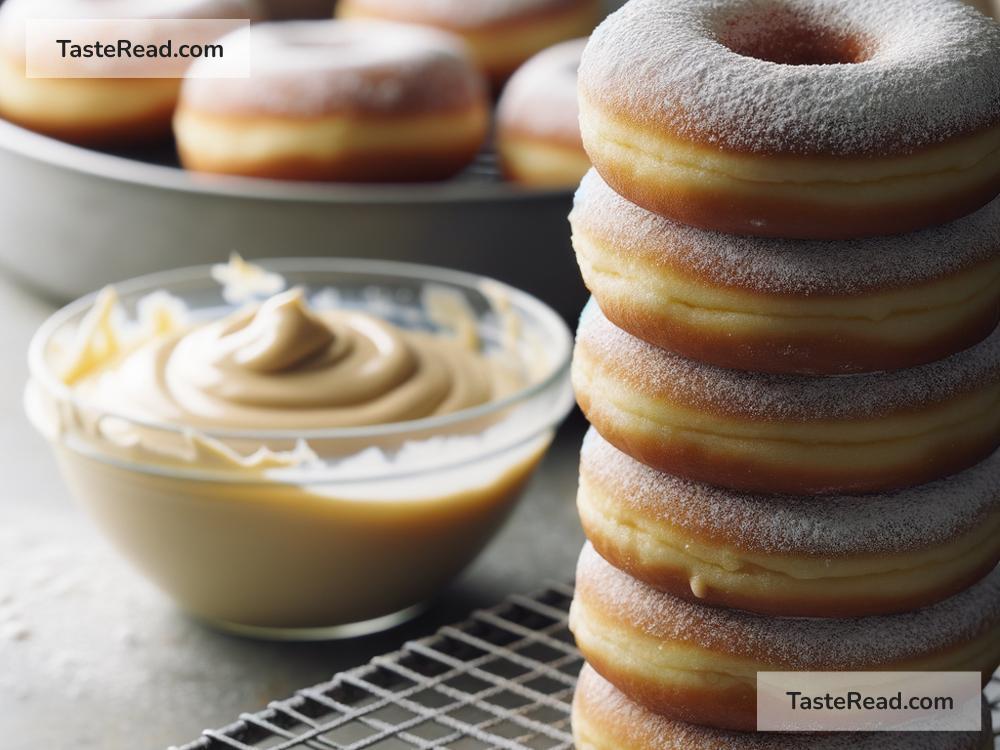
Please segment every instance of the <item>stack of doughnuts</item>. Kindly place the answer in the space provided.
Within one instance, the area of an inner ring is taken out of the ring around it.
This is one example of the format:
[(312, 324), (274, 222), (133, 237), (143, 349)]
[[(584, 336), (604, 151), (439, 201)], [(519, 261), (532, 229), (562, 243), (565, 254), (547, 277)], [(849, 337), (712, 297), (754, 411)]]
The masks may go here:
[(599, 27), (585, 48), (578, 74), (582, 141), (594, 168), (583, 178), (570, 219), (580, 271), (593, 297), (581, 317), (572, 374), (579, 404), (591, 423), (581, 456), (578, 508), (588, 542), (580, 559), (570, 626), (587, 661), (574, 706), (574, 729), (579, 750), (829, 747), (991, 748), (988, 720), (982, 732), (810, 737), (756, 734), (756, 674), (760, 671), (978, 671), (986, 682), (1000, 664), (1000, 117), (1000, 26), (957, 0), (633, 0)]

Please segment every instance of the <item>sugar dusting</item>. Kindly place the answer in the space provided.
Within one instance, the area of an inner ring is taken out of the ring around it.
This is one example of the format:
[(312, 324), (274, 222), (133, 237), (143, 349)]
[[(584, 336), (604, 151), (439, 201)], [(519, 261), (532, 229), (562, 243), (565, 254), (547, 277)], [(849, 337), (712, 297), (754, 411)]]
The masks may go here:
[(631, 203), (611, 189), (593, 169), (589, 172), (576, 195), (571, 224), (597, 237), (619, 252), (643, 256), (655, 263), (678, 268), (725, 287), (785, 295), (853, 295), (940, 279), (1000, 256), (1000, 198), (970, 216), (948, 224), (905, 235), (842, 241), (815, 241), (746, 237), (701, 230), (674, 222)]
[(619, 329), (608, 320), (592, 299), (583, 311), (577, 334), (577, 349), (587, 351), (599, 367), (612, 372), (615, 363), (628, 363), (631, 385), (646, 393), (682, 404), (697, 404), (724, 414), (768, 421), (817, 422), (830, 419), (871, 418), (944, 401), (988, 384), (1000, 384), (1000, 328), (979, 344), (944, 360), (900, 371), (818, 377), (756, 373), (726, 369), (694, 361), (651, 345)]
[(821, 556), (876, 555), (922, 549), (949, 542), (970, 531), (987, 518), (1000, 516), (1000, 450), (972, 469), (939, 481), (892, 493), (860, 496), (792, 497), (748, 494), (684, 480), (645, 466), (609, 444), (592, 427), (584, 441), (581, 457), (581, 475), (624, 504), (670, 525), (722, 537), (738, 549), (764, 554)]
[[(460, 41), (450, 35), (427, 28), (375, 21), (340, 21), (336, 20), (255, 24), (251, 29), (238, 30), (220, 40), (233, 55), (249, 46), (252, 74), (245, 79), (186, 78), (181, 93), (181, 105), (207, 112), (265, 114), (307, 117), (335, 113), (376, 113), (433, 112), (452, 110), (485, 99), (485, 84), (473, 68)], [(191, 74), (197, 74), (201, 63), (195, 62)]]
[[(126, 567), (76, 514), (9, 505), (0, 509), (0, 691), (0, 724), (7, 733), (2, 744), (5, 750), (72, 747), (76, 750), (98, 750), (139, 746), (129, 731), (141, 731), (149, 746), (163, 747), (245, 711), (259, 709), (270, 696), (282, 695), (323, 675), (302, 672), (302, 653), (274, 646), (221, 636), (179, 615), (167, 599)], [(59, 717), (57, 722), (40, 721), (40, 717)]]
[(553, 137), (582, 145), (578, 120), (577, 83), (577, 71), (586, 40), (578, 39), (561, 43), (543, 51), (524, 64), (514, 75), (505, 87), (497, 109), (498, 127), (541, 137)]
[[(589, 667), (585, 667), (580, 678), (579, 689), (588, 709), (600, 717), (607, 717), (630, 739), (634, 734), (641, 742), (655, 736), (657, 750), (790, 750), (922, 750), (982, 750), (982, 732), (943, 732), (811, 733), (807, 734), (793, 733), (737, 732), (689, 724), (653, 714), (633, 702)], [(984, 721), (989, 722), (989, 716), (984, 705)]]
[[(1000, 123), (1000, 26), (963, 4), (950, 0), (887, 0), (846, 3), (836, 0), (632, 0), (597, 29), (584, 55), (580, 71), (581, 92), (589, 99), (615, 112), (628, 113), (645, 127), (673, 131), (680, 137), (729, 149), (759, 153), (858, 155), (905, 153)], [(784, 65), (737, 54), (719, 41), (729, 19), (768, 15), (777, 7), (793, 12), (805, 28), (834, 29), (840, 34), (866, 40), (872, 49), (864, 62), (817, 65)]]
[(577, 591), (586, 606), (615, 616), (657, 640), (687, 642), (712, 651), (752, 658), (770, 666), (799, 671), (858, 670), (886, 667), (961, 645), (1000, 628), (1000, 567), (964, 592), (932, 606), (909, 613), (844, 619), (802, 618), (778, 618), (693, 603), (651, 588), (606, 563), (588, 543), (582, 552), (577, 571)]

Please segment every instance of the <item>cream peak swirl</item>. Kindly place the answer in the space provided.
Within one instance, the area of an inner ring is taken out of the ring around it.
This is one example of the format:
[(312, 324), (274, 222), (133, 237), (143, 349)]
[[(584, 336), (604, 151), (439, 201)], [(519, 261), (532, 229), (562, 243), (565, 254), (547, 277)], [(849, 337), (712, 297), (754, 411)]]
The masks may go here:
[(231, 325), (221, 330), (217, 338), (220, 348), (215, 361), (228, 369), (233, 367), (261, 373), (275, 373), (291, 369), (314, 357), (327, 353), (344, 340), (335, 336), (334, 331), (306, 307), (302, 289), (296, 288), (271, 298), (259, 307), (233, 320)]
[(74, 386), (87, 403), (125, 417), (174, 424), (200, 430), (305, 430), (380, 425), (447, 414), (496, 400), (516, 390), (522, 384), (510, 369), (454, 337), (404, 329), (360, 311), (311, 309), (301, 288), (294, 288), (220, 319), (160, 332), (130, 347), (118, 347), (110, 358), (93, 362)]

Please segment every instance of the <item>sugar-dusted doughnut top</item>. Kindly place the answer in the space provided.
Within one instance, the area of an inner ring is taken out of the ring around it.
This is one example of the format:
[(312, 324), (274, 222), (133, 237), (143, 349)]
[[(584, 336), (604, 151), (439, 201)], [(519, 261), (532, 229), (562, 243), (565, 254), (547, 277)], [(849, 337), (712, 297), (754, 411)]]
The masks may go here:
[(906, 153), (1000, 124), (1000, 25), (954, 0), (632, 0), (597, 29), (583, 57), (580, 73), (581, 94), (588, 102), (643, 129), (726, 150), (766, 154), (883, 155)]
[(589, 0), (351, 0), (353, 8), (384, 17), (406, 22), (423, 23), (461, 31), (486, 28), (536, 20), (545, 14), (584, 7), (590, 4)]
[[(222, 42), (236, 53), (249, 46), (251, 76), (244, 79), (187, 78), (182, 89), (181, 106), (223, 115), (263, 115), (311, 117), (335, 114), (367, 114), (382, 115), (435, 113), (458, 110), (486, 103), (485, 82), (469, 61), (463, 43), (447, 33), (423, 27), (368, 20), (265, 23), (229, 34)], [(192, 76), (198, 72), (198, 62), (192, 68)]]
[(613, 191), (593, 169), (585, 177), (575, 197), (571, 224), (621, 253), (623, 257), (634, 257), (690, 275), (715, 286), (776, 295), (859, 295), (914, 285), (943, 278), (1000, 257), (1000, 198), (971, 215), (948, 224), (905, 235), (840, 241), (798, 240), (739, 236), (697, 229), (673, 221), (635, 205)]
[(578, 39), (557, 44), (537, 54), (516, 71), (504, 88), (497, 110), (498, 125), (503, 131), (563, 142), (569, 145), (582, 146), (579, 124), (579, 112), (577, 98), (577, 71), (586, 40)]
[(815, 422), (852, 419), (864, 420), (940, 403), (984, 387), (1000, 385), (1000, 328), (975, 346), (944, 360), (898, 371), (822, 377), (757, 373), (727, 369), (701, 363), (653, 346), (611, 324), (592, 298), (582, 313), (577, 333), (577, 349), (622, 383), (650, 397), (722, 415), (764, 421)]
[[(658, 750), (811, 750), (982, 750), (983, 732), (854, 732), (799, 734), (795, 733), (737, 732), (684, 723), (654, 713), (630, 700), (589, 666), (585, 666), (579, 678), (575, 700), (584, 720), (612, 727), (617, 738), (627, 739), (629, 747), (654, 747)], [(983, 727), (989, 728), (990, 716), (988, 706), (983, 700)]]
[(973, 468), (939, 481), (896, 492), (861, 496), (798, 497), (748, 494), (681, 479), (646, 466), (611, 445), (591, 427), (582, 446), (580, 475), (616, 501), (642, 514), (745, 552), (786, 556), (831, 557), (878, 555), (923, 549), (947, 543), (969, 532), (989, 517), (1000, 517), (1000, 450)]
[(584, 548), (577, 567), (577, 594), (585, 608), (620, 622), (656, 640), (679, 641), (714, 652), (750, 659), (766, 665), (804, 671), (863, 670), (906, 662), (973, 641), (1000, 628), (1000, 567), (966, 591), (929, 607), (909, 613), (848, 619), (802, 618), (777, 618), (690, 602), (652, 588), (608, 564), (589, 543)]

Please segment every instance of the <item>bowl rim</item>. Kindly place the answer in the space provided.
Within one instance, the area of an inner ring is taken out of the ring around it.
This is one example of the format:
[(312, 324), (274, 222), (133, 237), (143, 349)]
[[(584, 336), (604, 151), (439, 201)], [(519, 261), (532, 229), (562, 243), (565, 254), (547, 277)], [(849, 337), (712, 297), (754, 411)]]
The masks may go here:
[[(296, 430), (292, 429), (270, 430), (198, 429), (197, 433), (217, 440), (292, 441), (353, 440), (399, 436), (419, 432), (434, 432), (492, 415), (526, 402), (547, 391), (557, 389), (561, 383), (568, 383), (573, 349), (573, 334), (561, 316), (540, 299), (509, 284), (486, 276), (429, 265), (394, 261), (337, 257), (333, 258), (286, 258), (255, 260), (255, 264), (275, 273), (316, 272), (320, 273), (371, 274), (430, 283), (440, 283), (482, 293), (485, 285), (502, 290), (512, 307), (523, 310), (539, 319), (555, 348), (551, 367), (545, 376), (502, 398), (448, 414), (370, 426)], [(62, 403), (89, 406), (52, 372), (46, 361), (46, 349), (54, 334), (72, 318), (92, 308), (100, 291), (96, 291), (70, 302), (51, 314), (34, 333), (28, 347), (29, 378)], [(192, 280), (210, 279), (211, 263), (144, 275), (110, 285), (121, 297), (170, 290), (170, 285)], [(190, 434), (191, 428), (162, 421), (141, 419), (90, 406), (104, 418), (113, 418), (141, 428), (177, 435)]]
[(73, 145), (29, 130), (0, 118), (0, 149), (57, 168), (104, 180), (166, 191), (224, 199), (264, 200), (286, 202), (356, 205), (424, 205), (496, 202), (518, 203), (550, 199), (567, 199), (574, 191), (570, 188), (525, 187), (509, 182), (444, 181), (407, 184), (316, 183), (197, 173), (178, 168)]

